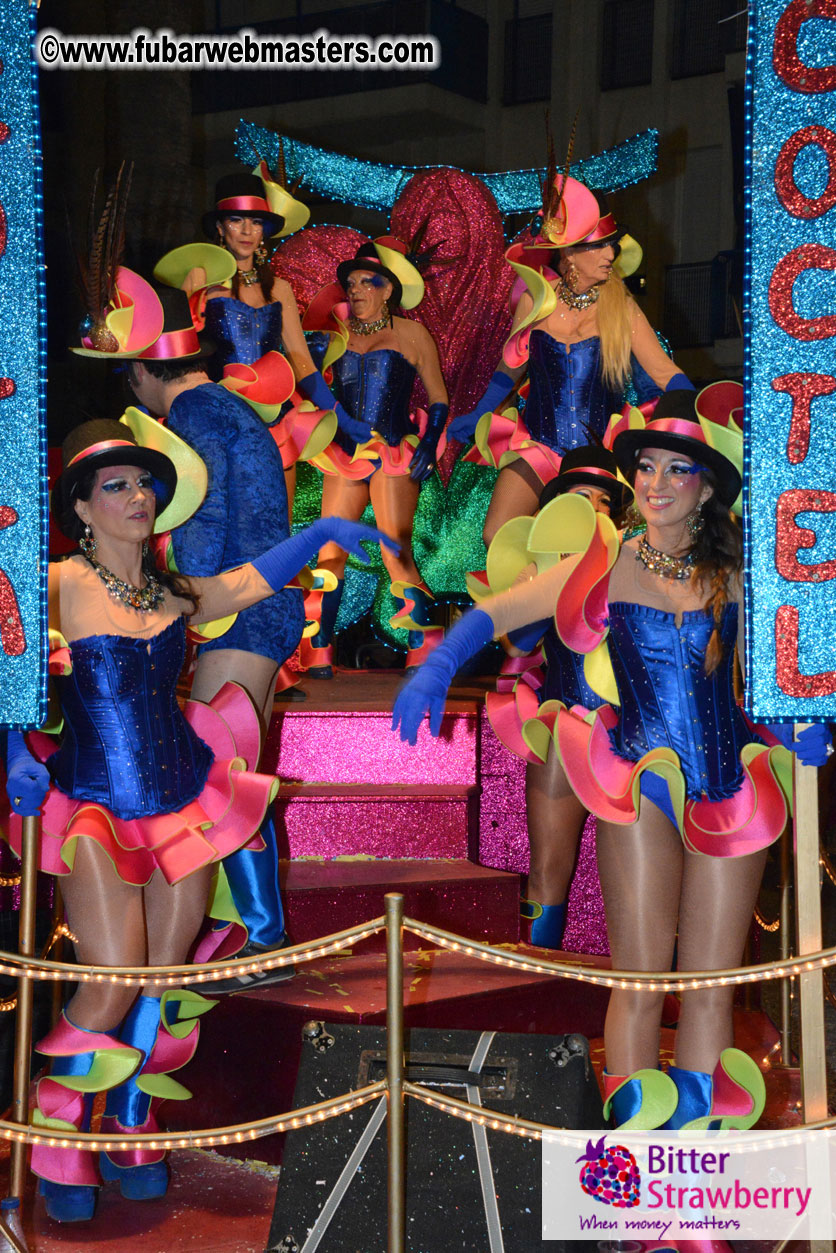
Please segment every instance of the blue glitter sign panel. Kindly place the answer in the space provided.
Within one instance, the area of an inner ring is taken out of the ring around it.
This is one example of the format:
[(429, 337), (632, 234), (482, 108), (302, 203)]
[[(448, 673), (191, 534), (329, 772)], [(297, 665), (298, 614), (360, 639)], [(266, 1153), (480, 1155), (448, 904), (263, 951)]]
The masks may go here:
[(758, 0), (750, 6), (749, 54), (747, 62), (745, 352), (745, 481), (747, 556), (746, 597), (747, 623), (746, 706), (760, 720), (836, 721), (836, 518), (836, 419), (836, 64), (836, 19), (832, 5), (820, 0)]
[[(424, 167), (391, 165), (363, 160), (285, 138), (284, 151), (288, 181), (300, 180), (303, 187), (325, 198), (388, 213), (412, 176)], [(651, 129), (640, 133), (604, 152), (571, 164), (571, 174), (591, 188), (605, 192), (612, 192), (648, 178), (656, 171), (658, 151), (658, 131)], [(501, 214), (530, 213), (540, 208), (542, 201), (541, 185), (546, 170), (528, 169), (474, 175), (482, 180), (495, 197)], [(264, 157), (273, 168), (279, 163), (279, 134), (242, 120), (236, 134), (238, 156), (244, 162), (254, 166)]]
[(27, 0), (4, 0), (0, 8), (0, 324), (4, 329), (0, 345), (0, 725), (38, 726), (44, 721), (46, 704), (46, 447), (44, 413), (45, 355), (45, 313), (42, 241), (42, 191), (37, 80), (32, 53), (36, 8)]

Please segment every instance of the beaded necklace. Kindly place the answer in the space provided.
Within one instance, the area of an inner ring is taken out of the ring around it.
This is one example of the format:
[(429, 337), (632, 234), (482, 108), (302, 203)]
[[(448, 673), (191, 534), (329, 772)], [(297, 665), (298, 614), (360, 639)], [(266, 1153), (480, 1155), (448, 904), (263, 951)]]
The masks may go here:
[(374, 321), (364, 322), (352, 314), (348, 320), (349, 329), (353, 333), (362, 336), (367, 336), (378, 332), (388, 328), (390, 319), (388, 314)]
[(596, 286), (584, 293), (576, 293), (562, 275), (558, 273), (557, 295), (563, 304), (574, 310), (582, 311), (589, 308), (598, 301), (600, 293), (600, 287)]
[(161, 583), (154, 575), (146, 573), (146, 587), (139, 588), (124, 581), (94, 558), (85, 554), (85, 558), (106, 587), (111, 597), (142, 613), (149, 613), (154, 611), (162, 604), (165, 594)]
[(639, 542), (636, 552), (636, 560), (645, 566), (650, 572), (667, 579), (683, 581), (690, 578), (694, 567), (694, 554), (690, 552), (681, 557), (672, 556), (655, 549), (649, 543), (645, 534)]

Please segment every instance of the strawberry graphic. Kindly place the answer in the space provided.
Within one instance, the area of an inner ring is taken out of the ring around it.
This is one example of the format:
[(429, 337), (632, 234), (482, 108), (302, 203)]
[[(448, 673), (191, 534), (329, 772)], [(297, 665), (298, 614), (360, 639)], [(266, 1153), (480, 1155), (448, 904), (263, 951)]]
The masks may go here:
[(606, 1145), (604, 1136), (598, 1142), (588, 1141), (585, 1154), (575, 1160), (584, 1163), (578, 1178), (583, 1191), (597, 1201), (618, 1208), (629, 1208), (640, 1204), (640, 1172), (635, 1158), (627, 1148), (621, 1145)]

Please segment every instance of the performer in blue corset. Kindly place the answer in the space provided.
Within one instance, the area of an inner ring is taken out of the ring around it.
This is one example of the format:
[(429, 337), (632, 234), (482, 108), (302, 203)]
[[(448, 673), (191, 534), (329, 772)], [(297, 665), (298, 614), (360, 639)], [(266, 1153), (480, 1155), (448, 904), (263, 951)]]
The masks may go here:
[[(236, 270), (228, 283), (207, 285), (207, 270), (198, 264), (186, 276), (182, 286), (189, 296), (205, 291), (205, 330), (216, 346), (216, 354), (209, 369), (216, 382), (227, 364), (234, 363), (257, 366), (267, 352), (280, 351), (290, 364), (296, 382), (315, 373), (315, 368), (306, 344), (295, 299), (290, 285), (275, 274), (270, 265), (273, 244), (304, 226), (310, 217), (307, 207), (291, 195), (278, 177), (271, 177), (263, 162), (258, 173), (236, 173), (221, 177), (216, 186), (215, 207), (202, 216), (204, 234), (234, 257)], [(287, 494), (291, 512), (296, 474), (295, 461), (285, 467)]]
[[(822, 765), (832, 751), (829, 729), (815, 724), (794, 737), (792, 724), (753, 728), (738, 708), (734, 693), (735, 645), (743, 658), (742, 537), (729, 512), (741, 493), (742, 442), (705, 394), (679, 390), (662, 395), (649, 422), (617, 432), (612, 448), (621, 470), (633, 482), (636, 506), (647, 523), (646, 533), (621, 544), (609, 520), (566, 497), (550, 506), (568, 506), (583, 537), (583, 556), (557, 562), (534, 579), (488, 599), (462, 618), (396, 699), (394, 725), (413, 743), (423, 714), (429, 711), (431, 731), (439, 731), (447, 687), (458, 666), (491, 637), (553, 615), (561, 639), (579, 653), (597, 655), (606, 640), (614, 701), (584, 718), (558, 704), (537, 714), (544, 742), (553, 744), (576, 795), (598, 818), (598, 859), (613, 966), (620, 970), (667, 972), (676, 946), (679, 972), (732, 969), (740, 962), (769, 846), (780, 837), (788, 819), (792, 789), (788, 748), (807, 764)], [(756, 1060), (733, 1048), (733, 984), (719, 983), (683, 991), (674, 1065), (666, 1076), (658, 1068), (663, 991), (614, 987), (605, 1026), (607, 1107), (618, 1123), (640, 1128), (750, 1128), (763, 1110), (765, 1084)]]
[[(533, 444), (500, 470), (484, 526), (484, 540), (488, 546), (501, 525), (511, 517), (533, 513), (545, 481), (556, 473), (557, 459), (548, 452), (561, 454), (588, 442), (589, 436), (602, 436), (611, 414), (620, 409), (634, 358), (660, 390), (691, 387), (690, 382), (665, 353), (649, 323), (628, 292), (622, 276), (632, 273), (641, 260), (641, 249), (616, 223), (610, 211), (587, 189), (569, 177), (564, 190), (563, 214), (544, 215), (537, 237), (512, 247), (506, 255), (527, 289), (518, 296), (511, 336), (505, 347), (501, 365), (475, 410), (452, 420), (447, 436), (464, 441), (472, 439), (480, 416), (498, 409), (527, 369), (530, 390), (521, 421)], [(581, 238), (570, 229), (573, 223), (595, 224)], [(554, 183), (562, 188), (562, 175)]]
[[(275, 777), (254, 773), (259, 745), (258, 716), (241, 687), (228, 683), (210, 705), (192, 700), (181, 713), (175, 689), (184, 661), (186, 626), (251, 608), (277, 594), (326, 540), (338, 540), (362, 555), (361, 540), (390, 541), (378, 531), (338, 519), (322, 520), (223, 574), (194, 578), (159, 568), (148, 546), (157, 510), (168, 506), (179, 484), (175, 467), (166, 454), (138, 446), (132, 432), (119, 421), (93, 420), (75, 429), (63, 444), (63, 472), (53, 487), (53, 512), (80, 552), (49, 566), (49, 623), (56, 643), (51, 663), (63, 717), (61, 741), (36, 732), (28, 746), (18, 731), (8, 733), (6, 791), (14, 812), (6, 829), (13, 847), (20, 850), (21, 816), (41, 815), (40, 868), (59, 877), (77, 958), (84, 965), (143, 967), (183, 964), (204, 916), (212, 869), (222, 858), (252, 844), (252, 858), (265, 857), (258, 829), (277, 786)], [(108, 1093), (101, 1131), (127, 1143), (100, 1155), (43, 1142), (33, 1148), (32, 1161), (50, 1217), (64, 1223), (92, 1218), (101, 1179), (118, 1181), (123, 1197), (141, 1201), (164, 1196), (170, 1178), (163, 1148), (130, 1148), (132, 1132), (158, 1132), (157, 1109), (162, 1099), (185, 1099), (190, 1093), (169, 1076), (188, 1062), (196, 1049), (200, 1018), (213, 1003), (195, 992), (151, 980), (140, 989), (103, 980), (79, 982), (57, 1025), (37, 1047), (51, 1062), (50, 1074), (36, 1081), (34, 1123), (41, 1128), (88, 1130), (95, 1093)]]
[[(408, 666), (417, 663), (441, 634), (432, 622), (434, 599), (415, 564), (411, 546), (414, 515), (421, 483), (432, 474), (448, 415), (447, 394), (434, 341), (421, 323), (395, 315), (395, 309), (416, 307), (424, 293), (423, 279), (411, 261), (388, 239), (361, 246), (355, 257), (337, 266), (338, 283), (348, 300), (345, 346), (331, 367), (339, 428), (335, 446), (313, 462), (324, 470), (322, 514), (359, 518), (370, 500), (380, 525), (399, 540), (400, 554), (381, 553), (392, 582), (392, 596), (400, 607), (390, 623), (409, 630)], [(333, 675), (333, 635), (344, 584), (345, 555), (332, 547), (322, 550), (318, 565), (335, 573), (338, 587), (322, 596), (319, 634), (303, 642), (302, 655), (314, 677), (329, 678)], [(416, 424), (409, 404), (417, 375), (427, 392), (428, 410)], [(319, 391), (308, 391), (313, 402), (324, 407), (331, 396), (323, 379)], [(305, 317), (304, 326), (316, 329), (311, 310), (320, 302), (316, 297)], [(323, 336), (318, 348), (323, 353), (328, 341)]]
[[(207, 378), (205, 359), (208, 352), (195, 333), (185, 293), (163, 287), (159, 293), (165, 315), (163, 334), (148, 350), (129, 362), (129, 381), (138, 401), (202, 456), (208, 471), (208, 491), (203, 505), (186, 523), (172, 531), (171, 544), (177, 568), (203, 575), (220, 573), (253, 558), (266, 544), (286, 538), (290, 532), (282, 459), (267, 427), (248, 404)], [(288, 589), (238, 615), (228, 631), (201, 644), (192, 685), (193, 698), (209, 702), (227, 682), (236, 682), (246, 690), (259, 712), (263, 731), (269, 725), (277, 670), (298, 646), (305, 622), (301, 590)], [(235, 905), (248, 934), (242, 955), (256, 954), (285, 943), (285, 926), (278, 881), (278, 853), (272, 816), (268, 815), (261, 830), (268, 853), (255, 856), (246, 849), (223, 861)], [(230, 980), (214, 990), (231, 991), (253, 986), (255, 980)], [(291, 977), (292, 969), (266, 973), (259, 982)]]

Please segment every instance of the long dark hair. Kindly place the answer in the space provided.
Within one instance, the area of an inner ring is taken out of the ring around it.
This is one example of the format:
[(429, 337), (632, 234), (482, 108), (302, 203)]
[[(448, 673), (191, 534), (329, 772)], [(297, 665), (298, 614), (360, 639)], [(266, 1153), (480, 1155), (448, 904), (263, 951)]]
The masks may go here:
[[(723, 649), (719, 628), (724, 608), (729, 600), (729, 580), (740, 574), (743, 566), (743, 540), (740, 528), (718, 496), (718, 481), (710, 468), (703, 467), (700, 472), (702, 482), (712, 488), (712, 494), (699, 509), (703, 527), (690, 549), (694, 562), (691, 579), (707, 590), (705, 610), (713, 615), (714, 626), (706, 651), (704, 673), (711, 674), (718, 667), (723, 657)], [(630, 483), (634, 485), (636, 471), (634, 467), (628, 476)]]
[(720, 500), (717, 493), (717, 481), (710, 469), (704, 468), (701, 472), (702, 481), (713, 488), (712, 496), (699, 509), (704, 526), (691, 548), (695, 563), (692, 578), (709, 591), (705, 608), (712, 613), (715, 625), (706, 650), (705, 665), (706, 674), (712, 673), (722, 661), (723, 650), (719, 632), (719, 626), (723, 611), (729, 599), (729, 580), (740, 574), (743, 566), (743, 540), (741, 531), (729, 510)]
[[(151, 545), (143, 548), (141, 572), (147, 577), (153, 576), (174, 596), (189, 603), (191, 607), (189, 611), (190, 616), (198, 611), (200, 600), (191, 583), (184, 575), (167, 570), (158, 565)], [(59, 518), (61, 529), (68, 538), (78, 541), (84, 532), (84, 525), (74, 507), (75, 500), (89, 501), (93, 492), (97, 471), (92, 470), (80, 478), (72, 494), (72, 498)]]

